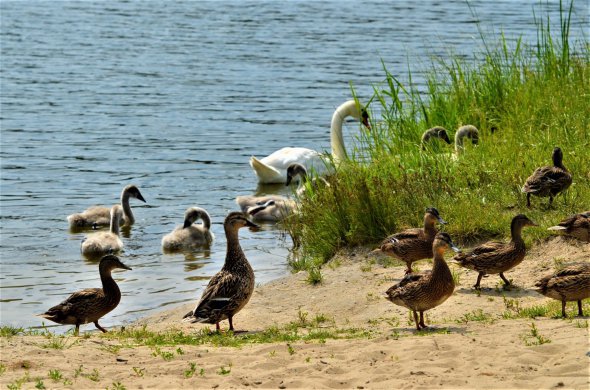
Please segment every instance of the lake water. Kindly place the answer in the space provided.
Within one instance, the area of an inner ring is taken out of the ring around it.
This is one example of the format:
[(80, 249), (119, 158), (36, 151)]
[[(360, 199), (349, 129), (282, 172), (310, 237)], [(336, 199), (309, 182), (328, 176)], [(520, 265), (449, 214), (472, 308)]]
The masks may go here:
[[(329, 123), (334, 108), (351, 97), (350, 82), (361, 99), (370, 98), (373, 88), (383, 82), (382, 59), (392, 73), (404, 76), (409, 63), (418, 86), (431, 57), (457, 54), (474, 61), (481, 59), (481, 44), (475, 18), (464, 1), (372, 1), (368, 2), (264, 1), (140, 1), (1, 1), (1, 272), (0, 283), (1, 325), (40, 326), (41, 319), (34, 316), (66, 298), (74, 290), (100, 286), (96, 263), (85, 260), (78, 250), (85, 233), (69, 233), (66, 216), (95, 204), (115, 204), (125, 184), (137, 183), (148, 204), (131, 199), (137, 222), (123, 238), (126, 250), (120, 257), (134, 270), (114, 273), (124, 295), (120, 306), (101, 321), (103, 326), (123, 324), (170, 305), (197, 300), (210, 277), (222, 266), (225, 257), (224, 216), (235, 208), (235, 196), (271, 190), (259, 187), (248, 163), (250, 155), (264, 156), (286, 145), (329, 149)], [(512, 40), (522, 33), (525, 41), (534, 42), (537, 34), (532, 15), (547, 12), (558, 21), (558, 2), (521, 1), (471, 1), (485, 33), (503, 31)], [(291, 241), (270, 225), (260, 232), (240, 231), (241, 243), (260, 284), (286, 274)], [(160, 249), (161, 237), (182, 222), (186, 207), (201, 206), (211, 213), (216, 239), (209, 252), (166, 255)], [(572, 36), (588, 30), (588, 3), (577, 1)], [(360, 127), (351, 121), (344, 130), (349, 145)]]

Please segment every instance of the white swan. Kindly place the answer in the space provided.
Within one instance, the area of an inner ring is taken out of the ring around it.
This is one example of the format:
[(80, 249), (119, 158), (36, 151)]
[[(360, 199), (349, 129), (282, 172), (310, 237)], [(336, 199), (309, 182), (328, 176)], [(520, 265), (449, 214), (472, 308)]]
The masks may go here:
[(123, 244), (119, 237), (119, 222), (123, 217), (123, 208), (119, 205), (115, 205), (111, 207), (110, 216), (110, 232), (99, 232), (88, 235), (82, 242), (81, 249), (82, 254), (88, 257), (101, 257), (107, 254), (111, 254), (119, 251), (123, 248)]
[[(166, 235), (162, 239), (162, 249), (165, 251), (176, 251), (210, 246), (215, 236), (210, 232), (211, 224), (211, 220), (209, 214), (203, 208), (195, 207), (191, 207), (186, 210), (184, 216), (184, 224), (175, 228), (172, 232)], [(199, 219), (203, 221), (201, 225), (193, 225)]]
[[(110, 223), (110, 214), (111, 210), (109, 207), (99, 206), (92, 206), (83, 212), (70, 215), (67, 218), (71, 229), (76, 229), (93, 227), (98, 226), (108, 226)], [(135, 221), (129, 202), (130, 196), (144, 202), (146, 202), (136, 185), (128, 185), (122, 190), (120, 198), (123, 211), (119, 224), (120, 226), (125, 225), (132, 225)]]
[[(253, 156), (250, 159), (250, 165), (254, 170), (258, 178), (259, 183), (284, 183), (286, 180), (286, 171), (288, 166), (293, 163), (298, 163), (304, 166), (308, 171), (313, 170), (319, 174), (324, 173), (328, 168), (322, 154), (312, 149), (297, 147), (286, 147), (277, 151), (266, 157), (259, 159)], [(349, 100), (339, 106), (335, 111), (332, 117), (331, 126), (331, 151), (333, 160), (337, 163), (347, 158), (342, 131), (342, 126), (345, 118), (349, 116), (360, 120), (368, 128), (370, 128), (367, 111), (362, 107), (359, 108), (357, 103), (353, 100)]]

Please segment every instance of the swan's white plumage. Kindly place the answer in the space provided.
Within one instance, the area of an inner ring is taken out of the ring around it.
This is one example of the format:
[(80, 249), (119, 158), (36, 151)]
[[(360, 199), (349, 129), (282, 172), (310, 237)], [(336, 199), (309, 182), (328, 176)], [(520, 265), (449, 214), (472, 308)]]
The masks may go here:
[[(286, 180), (286, 170), (289, 165), (296, 163), (303, 165), (309, 171), (313, 171), (319, 175), (331, 172), (331, 162), (329, 157), (311, 149), (298, 147), (286, 147), (277, 151), (266, 157), (259, 159), (253, 156), (250, 160), (250, 164), (254, 170), (260, 183), (284, 183)], [(337, 163), (347, 158), (342, 131), (342, 126), (345, 118), (351, 116), (362, 121), (365, 126), (369, 127), (368, 118), (363, 110), (359, 110), (358, 103), (354, 100), (349, 100), (338, 107), (335, 111), (332, 117), (330, 134), (331, 144), (331, 156), (334, 162)]]

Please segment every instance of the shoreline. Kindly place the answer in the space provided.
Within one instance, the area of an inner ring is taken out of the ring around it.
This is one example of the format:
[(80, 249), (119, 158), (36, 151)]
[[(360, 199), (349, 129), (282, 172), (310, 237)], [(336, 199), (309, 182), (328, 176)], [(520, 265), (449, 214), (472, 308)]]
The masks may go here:
[[(434, 326), (434, 330), (417, 332), (407, 310), (392, 304), (382, 297), (384, 291), (403, 276), (403, 264), (386, 267), (365, 248), (358, 248), (341, 253), (322, 269), (323, 283), (314, 287), (306, 282), (307, 274), (300, 272), (257, 286), (249, 304), (233, 318), (236, 330), (249, 332), (219, 336), (226, 340), (243, 340), (257, 337), (271, 329), (303, 335), (324, 332), (325, 338), (267, 342), (242, 342), (238, 347), (218, 346), (210, 342), (198, 345), (135, 345), (132, 339), (117, 339), (118, 326), (105, 336), (85, 326), (82, 337), (13, 336), (1, 338), (2, 354), (0, 361), (6, 370), (0, 377), (1, 385), (14, 383), (28, 374), (27, 387), (33, 387), (40, 379), (46, 387), (87, 388), (116, 388), (117, 383), (127, 388), (427, 388), (587, 388), (589, 384), (588, 325), (590, 307), (585, 300), (585, 317), (564, 319), (543, 317), (525, 318), (502, 316), (519, 308), (560, 304), (533, 291), (534, 281), (551, 272), (556, 263), (562, 261), (590, 261), (590, 245), (556, 237), (534, 247), (520, 265), (506, 274), (516, 286), (509, 290), (499, 289), (499, 277), (492, 275), (482, 280), (482, 292), (477, 294), (471, 287), (477, 276), (475, 272), (459, 268), (451, 263), (451, 269), (459, 274), (459, 282), (453, 295), (443, 304), (427, 312), (427, 324)], [(194, 307), (194, 301), (143, 318), (127, 326), (127, 330), (141, 329), (158, 334), (203, 334), (202, 329), (214, 329), (214, 325), (181, 323), (182, 315)], [(58, 370), (63, 378), (56, 382), (49, 377), (50, 370)], [(415, 264), (422, 270), (429, 269), (430, 263), (422, 261)], [(46, 346), (62, 339), (63, 349)], [(568, 313), (576, 311), (575, 303), (568, 303)], [(227, 321), (222, 321), (222, 329), (227, 329)]]

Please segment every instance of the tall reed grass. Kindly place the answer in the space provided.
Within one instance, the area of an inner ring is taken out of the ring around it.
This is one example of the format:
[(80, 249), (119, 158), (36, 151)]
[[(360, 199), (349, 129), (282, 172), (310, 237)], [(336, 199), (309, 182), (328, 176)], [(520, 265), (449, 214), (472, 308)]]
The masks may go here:
[[(381, 118), (374, 121), (373, 129), (359, 137), (360, 148), (371, 158), (369, 164), (358, 150), (352, 151), (350, 161), (339, 166), (330, 186), (302, 200), (301, 212), (285, 222), (285, 227), (301, 246), (303, 257), (313, 268), (328, 260), (342, 247), (377, 243), (387, 235), (406, 227), (421, 226), (424, 208), (435, 205), (449, 223), (445, 228), (456, 241), (463, 244), (493, 237), (509, 237), (510, 220), (518, 213), (524, 213), (541, 226), (525, 231), (525, 240), (538, 240), (550, 234), (545, 229), (570, 214), (590, 208), (590, 58), (588, 41), (571, 43), (569, 34), (572, 8), (561, 8), (560, 31), (554, 37), (548, 20), (537, 19), (538, 34), (536, 44), (527, 46), (520, 38), (511, 44), (502, 33), (494, 46), (481, 34), (484, 49), (483, 60), (473, 63), (454, 57), (434, 62), (428, 72), (426, 93), (420, 92), (411, 82), (406, 86), (384, 66), (385, 80), (384, 87), (374, 87), (373, 104), (380, 104)], [(547, 208), (548, 198), (533, 198), (533, 208), (528, 209), (521, 188), (525, 180), (538, 166), (551, 165), (551, 154), (554, 146), (560, 146), (564, 152), (564, 163), (575, 179), (568, 191), (555, 199), (551, 208)], [(422, 132), (437, 124), (453, 131), (463, 124), (474, 124), (480, 131), (479, 146), (467, 145), (465, 152), (456, 159), (451, 158), (453, 148), (436, 140), (423, 151), (420, 142)]]

